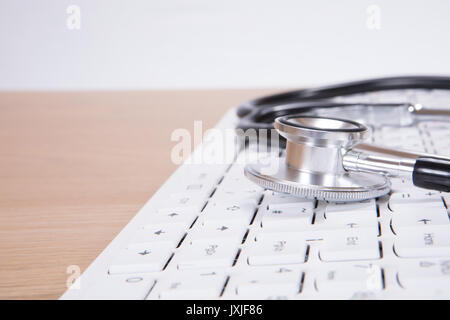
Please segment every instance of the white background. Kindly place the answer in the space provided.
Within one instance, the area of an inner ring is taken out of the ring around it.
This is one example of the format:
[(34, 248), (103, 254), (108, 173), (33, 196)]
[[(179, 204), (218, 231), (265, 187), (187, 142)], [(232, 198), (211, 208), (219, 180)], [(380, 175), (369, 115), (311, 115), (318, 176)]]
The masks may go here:
[[(195, 88), (288, 87), (319, 84), (382, 75), (407, 74), (450, 74), (450, 0), (402, 1), (332, 0), (328, 1), (260, 0), (69, 0), (0, 0), (0, 90), (155, 89)], [(73, 3), (81, 8), (81, 30), (69, 30), (66, 25), (67, 16), (66, 9)], [(377, 4), (381, 10), (381, 30), (371, 30), (366, 26), (367, 6)]]

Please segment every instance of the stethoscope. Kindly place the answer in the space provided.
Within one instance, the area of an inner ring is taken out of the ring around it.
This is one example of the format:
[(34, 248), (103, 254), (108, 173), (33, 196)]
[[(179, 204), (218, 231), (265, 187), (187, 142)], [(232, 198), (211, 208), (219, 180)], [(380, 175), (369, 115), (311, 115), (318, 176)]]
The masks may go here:
[(397, 77), (362, 81), (329, 87), (295, 91), (254, 100), (244, 104), (238, 110), (238, 115), (242, 118), (237, 128), (246, 129), (266, 129), (275, 127), (280, 136), (286, 139), (286, 155), (276, 159), (276, 170), (266, 171), (267, 164), (254, 163), (245, 166), (245, 175), (252, 181), (265, 188), (306, 198), (330, 201), (357, 201), (379, 197), (389, 193), (390, 189), (389, 177), (404, 177), (412, 179), (414, 185), (423, 188), (450, 192), (450, 159), (434, 155), (395, 150), (363, 143), (368, 133), (367, 125), (338, 117), (323, 117), (324, 112), (337, 108), (358, 109), (378, 108), (395, 109), (414, 117), (421, 115), (450, 115), (449, 110), (428, 109), (422, 106), (409, 103), (342, 103), (329, 100), (334, 97), (376, 91), (403, 89), (450, 89), (450, 77)]

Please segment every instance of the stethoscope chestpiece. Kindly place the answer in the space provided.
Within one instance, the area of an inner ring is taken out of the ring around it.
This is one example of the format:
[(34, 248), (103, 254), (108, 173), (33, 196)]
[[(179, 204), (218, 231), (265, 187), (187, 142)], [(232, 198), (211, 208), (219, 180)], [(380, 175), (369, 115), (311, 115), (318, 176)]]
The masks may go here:
[(304, 198), (332, 201), (358, 201), (377, 197), (387, 194), (390, 189), (389, 180), (383, 175), (372, 173), (345, 171), (343, 164), (343, 155), (348, 150), (365, 139), (368, 134), (368, 128), (357, 122), (335, 118), (328, 118), (311, 116), (291, 115), (277, 118), (275, 122), (275, 127), (280, 135), (286, 138), (286, 155), (277, 160), (276, 169), (269, 173), (265, 171), (265, 167), (260, 164), (250, 164), (245, 167), (245, 175), (252, 181), (265, 188), (279, 192), (287, 193)]
[(364, 140), (368, 133), (367, 127), (359, 123), (352, 121), (333, 118), (326, 118), (314, 116), (298, 116), (292, 115), (277, 118), (274, 125), (280, 135), (286, 139), (286, 164), (290, 167), (301, 171), (322, 173), (327, 174), (341, 174), (344, 170), (342, 164), (342, 153)]
[(367, 127), (362, 124), (353, 121), (334, 118), (326, 118), (315, 116), (301, 116), (292, 115), (280, 117), (275, 119), (275, 127), (280, 134), (288, 140), (300, 144), (308, 143), (317, 146), (322, 146), (326, 147), (330, 145), (349, 147), (364, 140), (368, 132)]

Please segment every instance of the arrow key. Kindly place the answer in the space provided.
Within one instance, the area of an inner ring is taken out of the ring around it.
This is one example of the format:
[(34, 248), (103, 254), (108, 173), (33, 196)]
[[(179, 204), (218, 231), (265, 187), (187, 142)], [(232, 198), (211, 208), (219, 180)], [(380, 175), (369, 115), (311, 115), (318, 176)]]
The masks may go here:
[(109, 274), (124, 274), (141, 273), (161, 271), (164, 267), (172, 254), (172, 250), (170, 245), (160, 243), (156, 243), (152, 245), (135, 244), (131, 245), (120, 253), (112, 262), (108, 270)]
[(205, 225), (201, 224), (197, 224), (189, 233), (189, 237), (188, 241), (192, 244), (194, 242), (198, 240), (217, 239), (221, 239), (226, 240), (230, 243), (240, 244), (242, 242), (245, 235), (247, 231), (247, 225), (238, 223), (222, 222), (218, 221), (215, 223), (212, 222)]
[(148, 225), (144, 228), (139, 230), (136, 235), (131, 241), (132, 244), (147, 244), (164, 243), (169, 244), (173, 247), (176, 247), (182, 238), (185, 234), (185, 229), (184, 225), (180, 224), (174, 224), (158, 225)]
[(165, 209), (160, 209), (156, 212), (149, 216), (148, 224), (144, 228), (153, 228), (155, 224), (159, 226), (162, 225), (181, 225), (186, 228), (190, 227), (199, 214), (199, 210), (198, 212), (188, 209), (185, 210), (179, 209), (163, 208)]

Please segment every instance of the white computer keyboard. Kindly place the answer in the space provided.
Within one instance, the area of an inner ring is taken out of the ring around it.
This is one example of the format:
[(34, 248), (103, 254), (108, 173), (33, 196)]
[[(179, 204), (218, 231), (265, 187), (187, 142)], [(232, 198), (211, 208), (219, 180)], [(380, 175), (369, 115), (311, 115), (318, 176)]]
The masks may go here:
[[(232, 164), (183, 164), (168, 180), (64, 295), (61, 299), (383, 299), (450, 298), (450, 224), (449, 215), (450, 195), (413, 187), (410, 182), (392, 178), (392, 192), (390, 196), (357, 203), (337, 204), (300, 199), (262, 189), (243, 177), (242, 152)], [(424, 121), (409, 127), (384, 127), (375, 129), (372, 140), (378, 144), (446, 155), (450, 155), (450, 121)], [(422, 94), (422, 99), (439, 107), (450, 101), (450, 94), (439, 92)], [(237, 120), (233, 109), (220, 122), (216, 128), (233, 128)], [(369, 101), (379, 101), (379, 97), (372, 94)], [(194, 151), (199, 152), (209, 144), (204, 144)]]

